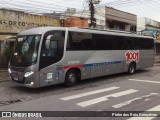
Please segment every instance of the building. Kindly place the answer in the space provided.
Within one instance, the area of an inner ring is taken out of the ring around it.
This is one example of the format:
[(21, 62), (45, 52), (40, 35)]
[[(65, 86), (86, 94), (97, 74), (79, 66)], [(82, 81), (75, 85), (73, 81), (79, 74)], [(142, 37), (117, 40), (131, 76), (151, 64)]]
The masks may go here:
[(64, 27), (88, 27), (88, 19), (77, 17), (66, 17), (68, 18), (64, 19)]
[(144, 17), (142, 18), (138, 18), (137, 21), (137, 31), (140, 32), (143, 30), (148, 29), (156, 29), (160, 30), (160, 22), (153, 20), (149, 18)]
[(136, 32), (137, 19), (137, 15), (136, 15), (129, 13), (125, 12), (109, 7), (105, 7), (105, 12), (106, 22), (105, 20), (106, 24), (106, 28), (113, 29), (123, 30), (125, 31), (132, 32)]
[[(110, 29), (121, 30), (131, 32), (129, 31), (133, 32), (136, 32), (137, 20), (137, 16), (133, 14), (125, 12), (109, 7), (103, 6), (99, 6), (101, 7), (95, 7), (95, 12), (94, 16), (96, 20), (96, 28), (105, 29)], [(90, 11), (88, 10), (85, 10), (77, 12), (76, 13), (71, 16), (83, 17), (89, 19), (90, 19)], [(90, 21), (89, 22), (90, 24)]]
[(138, 18), (137, 21), (137, 32), (140, 34), (142, 34), (146, 36), (150, 36), (154, 37), (157, 41), (155, 42), (160, 42), (160, 22), (153, 20), (149, 18), (144, 17), (142, 18)]
[(138, 33), (146, 36), (150, 36), (154, 38), (155, 40), (155, 52), (156, 54), (160, 54), (160, 22), (144, 17), (142, 18), (138, 18), (137, 21), (137, 29)]
[(46, 16), (42, 15), (38, 15), (27, 13), (20, 11), (11, 10), (5, 9), (0, 9), (0, 54), (1, 52), (1, 48), (2, 46), (1, 41), (2, 41), (9, 37), (17, 35), (20, 32), (26, 29), (33, 28), (33, 27), (48, 26), (61, 26), (60, 19), (58, 18), (53, 18)]

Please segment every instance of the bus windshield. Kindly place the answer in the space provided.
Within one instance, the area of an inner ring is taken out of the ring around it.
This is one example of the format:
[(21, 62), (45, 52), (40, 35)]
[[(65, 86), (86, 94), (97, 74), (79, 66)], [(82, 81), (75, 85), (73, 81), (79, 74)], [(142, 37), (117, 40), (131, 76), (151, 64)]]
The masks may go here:
[(23, 36), (18, 36), (16, 43), (16, 45), (14, 53), (11, 59), (11, 65), (13, 65), (21, 67), (25, 67), (29, 66), (33, 64), (37, 61), (38, 52), (39, 44), (41, 37), (41, 35), (25, 35)]

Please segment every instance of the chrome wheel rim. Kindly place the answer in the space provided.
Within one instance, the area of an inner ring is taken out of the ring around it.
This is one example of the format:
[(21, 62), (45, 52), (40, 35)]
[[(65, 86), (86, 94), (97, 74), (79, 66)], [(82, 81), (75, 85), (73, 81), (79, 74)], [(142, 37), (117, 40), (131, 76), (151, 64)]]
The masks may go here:
[(69, 80), (72, 82), (74, 82), (76, 78), (74, 74), (70, 74), (69, 76)]
[(134, 67), (132, 67), (134, 66), (130, 67), (130, 72), (133, 73), (134, 73)]

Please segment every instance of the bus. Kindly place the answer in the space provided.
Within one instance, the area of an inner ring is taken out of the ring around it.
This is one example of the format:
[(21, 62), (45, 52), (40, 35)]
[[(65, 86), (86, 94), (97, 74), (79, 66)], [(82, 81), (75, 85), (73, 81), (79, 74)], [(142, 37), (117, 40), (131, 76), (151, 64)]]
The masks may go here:
[(133, 33), (117, 31), (92, 29), (73, 27), (69, 28), (65, 27), (37, 27), (39, 28), (34, 28), (23, 31), (17, 35), (17, 38), (14, 52), (9, 64), (8, 70), (12, 80), (20, 85), (32, 88), (37, 88), (51, 85), (56, 84), (65, 83), (66, 86), (71, 86), (75, 85), (78, 80), (82, 80), (124, 72), (128, 72), (130, 74), (134, 74), (136, 70), (142, 69), (154, 66), (154, 39), (150, 37), (139, 35), (133, 34)]

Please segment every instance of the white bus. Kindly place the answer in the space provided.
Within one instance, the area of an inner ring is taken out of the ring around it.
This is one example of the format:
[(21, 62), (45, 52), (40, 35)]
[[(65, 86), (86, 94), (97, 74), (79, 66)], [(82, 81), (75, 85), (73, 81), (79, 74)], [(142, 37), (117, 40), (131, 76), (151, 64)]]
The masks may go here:
[(13, 81), (21, 85), (28, 87), (36, 88), (55, 84), (64, 83), (68, 86), (72, 86), (79, 80), (81, 80), (118, 73), (127, 72), (132, 75), (136, 70), (154, 66), (154, 42), (153, 38), (134, 34), (126, 32), (104, 30), (88, 29), (81, 28), (49, 27), (40, 27), (38, 28), (33, 28), (22, 32), (18, 34), (14, 53), (9, 64), (9, 72), (11, 77)]

